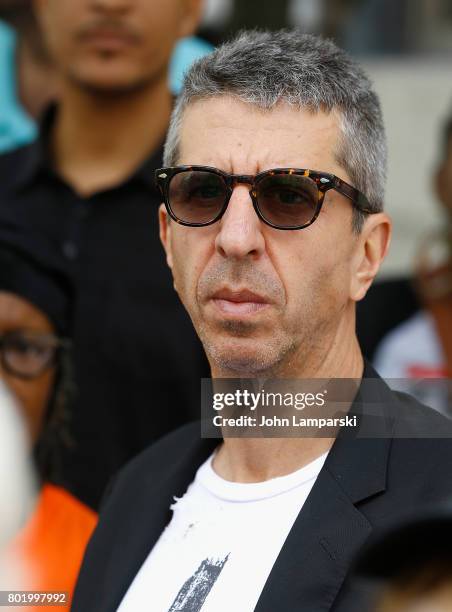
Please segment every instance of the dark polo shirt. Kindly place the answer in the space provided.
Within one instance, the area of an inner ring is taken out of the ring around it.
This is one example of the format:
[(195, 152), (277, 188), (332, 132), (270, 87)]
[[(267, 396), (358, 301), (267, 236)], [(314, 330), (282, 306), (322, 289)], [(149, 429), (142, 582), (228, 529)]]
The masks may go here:
[(123, 183), (85, 198), (81, 197), (53, 171), (46, 144), (55, 112), (50, 112), (44, 120), (39, 140), (33, 144), (0, 156), (0, 212), (21, 220), (55, 242), (72, 269), (76, 291), (74, 326), (74, 351), (75, 375), (78, 391), (70, 426), (74, 447), (62, 451), (62, 482), (85, 502), (95, 507), (109, 478), (123, 463), (161, 435), (187, 421), (199, 416), (199, 378), (208, 373), (203, 352), (190, 321), (175, 292), (159, 239), (157, 214), (159, 199), (153, 180), (153, 169), (161, 165), (162, 148), (158, 149)]

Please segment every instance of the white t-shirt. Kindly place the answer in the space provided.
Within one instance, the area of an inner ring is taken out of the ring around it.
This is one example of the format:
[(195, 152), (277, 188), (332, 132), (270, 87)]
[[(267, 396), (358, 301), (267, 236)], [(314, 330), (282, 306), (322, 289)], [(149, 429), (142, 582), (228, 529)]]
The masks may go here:
[(277, 557), (327, 457), (327, 452), (314, 461), (289, 475), (257, 483), (238, 483), (227, 481), (216, 474), (212, 467), (213, 454), (199, 469), (194, 480), (182, 498), (174, 501), (172, 519), (141, 567), (119, 607), (117, 612), (142, 612), (147, 609), (156, 612), (175, 612), (180, 609), (195, 612), (251, 612), (255, 607)]

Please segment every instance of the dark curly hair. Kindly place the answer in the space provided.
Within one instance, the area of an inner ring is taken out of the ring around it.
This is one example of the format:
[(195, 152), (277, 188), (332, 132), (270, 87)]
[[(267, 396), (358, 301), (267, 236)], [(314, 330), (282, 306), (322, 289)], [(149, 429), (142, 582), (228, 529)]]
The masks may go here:
[(35, 446), (33, 453), (39, 476), (42, 481), (51, 481), (57, 484), (61, 483), (62, 468), (61, 463), (61, 449), (65, 447), (72, 447), (74, 443), (69, 432), (69, 424), (76, 391), (73, 372), (72, 353), (70, 344), (66, 343), (58, 351), (56, 362), (56, 378), (52, 392), (45, 415), (43, 426)]

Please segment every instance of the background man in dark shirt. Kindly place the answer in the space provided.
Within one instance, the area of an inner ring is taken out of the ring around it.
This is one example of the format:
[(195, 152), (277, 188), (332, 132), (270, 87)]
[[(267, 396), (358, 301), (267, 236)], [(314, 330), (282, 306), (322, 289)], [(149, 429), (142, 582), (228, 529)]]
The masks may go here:
[(62, 78), (61, 103), (43, 121), (39, 142), (0, 158), (0, 204), (6, 213), (22, 218), (57, 244), (72, 263), (78, 292), (75, 319), (75, 367), (79, 391), (73, 418), (74, 448), (66, 453), (62, 477), (69, 488), (87, 503), (95, 506), (108, 478), (123, 462), (150, 441), (196, 413), (203, 356), (186, 314), (177, 302), (158, 242), (157, 221), (157, 198), (151, 170), (160, 164), (161, 148), (173, 102), (167, 83), (168, 64), (175, 41), (193, 31), (200, 15), (200, 0), (37, 0), (36, 9), (50, 53), (54, 58)]

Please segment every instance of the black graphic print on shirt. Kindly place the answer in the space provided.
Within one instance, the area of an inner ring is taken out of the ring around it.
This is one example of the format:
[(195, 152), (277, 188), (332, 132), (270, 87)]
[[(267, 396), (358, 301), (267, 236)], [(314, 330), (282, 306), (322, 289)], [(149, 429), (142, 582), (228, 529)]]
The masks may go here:
[(214, 560), (212, 559), (204, 559), (196, 571), (183, 585), (170, 608), (167, 612), (200, 612), (204, 602), (216, 581), (228, 559), (229, 554), (223, 559)]

